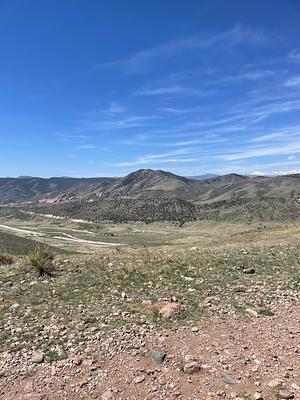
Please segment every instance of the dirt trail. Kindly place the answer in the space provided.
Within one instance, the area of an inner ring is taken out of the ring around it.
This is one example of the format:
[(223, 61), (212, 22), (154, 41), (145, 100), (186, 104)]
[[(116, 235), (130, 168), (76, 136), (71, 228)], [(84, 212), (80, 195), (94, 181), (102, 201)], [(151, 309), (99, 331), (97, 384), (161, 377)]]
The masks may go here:
[(0, 229), (8, 230), (13, 231), (17, 233), (21, 233), (33, 236), (44, 236), (44, 234), (40, 233), (35, 231), (22, 229), (20, 228), (16, 228), (5, 225), (0, 225)]
[[(52, 238), (56, 239), (68, 241), (85, 244), (100, 245), (119, 246), (123, 244), (117, 243), (104, 242), (88, 240), (83, 239), (79, 239), (72, 237), (55, 236)], [(70, 234), (69, 236), (71, 236)]]
[[(53, 240), (54, 239), (69, 241), (76, 243), (92, 245), (105, 246), (120, 246), (123, 244), (119, 243), (104, 242), (81, 239), (76, 238), (71, 235), (66, 235), (68, 236), (52, 236)], [(18, 234), (23, 234), (27, 236), (40, 237), (47, 237), (47, 235), (46, 234), (31, 230), (27, 230), (19, 228), (16, 228), (5, 225), (0, 225), (0, 229), (12, 231)]]

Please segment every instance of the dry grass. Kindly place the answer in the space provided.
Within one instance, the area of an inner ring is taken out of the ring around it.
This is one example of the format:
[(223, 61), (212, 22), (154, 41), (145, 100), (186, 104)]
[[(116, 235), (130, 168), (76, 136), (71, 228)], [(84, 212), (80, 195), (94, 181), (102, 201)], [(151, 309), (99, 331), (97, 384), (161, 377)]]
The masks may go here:
[(40, 248), (37, 248), (31, 252), (28, 256), (27, 259), (27, 263), (28, 265), (33, 267), (38, 276), (53, 276), (55, 271), (53, 263), (54, 257), (54, 255), (48, 251)]
[[(208, 249), (176, 247), (166, 247), (162, 250), (143, 248), (111, 249), (93, 256), (82, 256), (76, 255), (67, 259), (53, 259), (52, 255), (43, 251), (37, 251), (22, 265), (12, 265), (9, 270), (0, 270), (1, 280), (4, 284), (0, 290), (2, 301), (0, 308), (0, 343), (3, 348), (17, 351), (35, 346), (39, 346), (47, 352), (57, 346), (61, 355), (67, 350), (67, 343), (82, 344), (93, 334), (99, 331), (103, 333), (132, 322), (154, 324), (158, 327), (165, 324), (156, 314), (147, 313), (143, 304), (144, 300), (155, 302), (160, 298), (170, 299), (176, 297), (182, 306), (181, 311), (176, 318), (179, 324), (181, 320), (197, 320), (215, 315), (237, 318), (246, 317), (248, 308), (255, 310), (262, 318), (271, 316), (278, 306), (288, 306), (299, 302), (300, 285), (299, 270), (300, 249), (298, 245), (289, 243), (278, 245), (238, 245)], [(49, 269), (56, 265), (58, 272), (54, 279), (36, 279), (26, 264), (30, 264), (40, 276), (49, 276)], [(255, 273), (250, 275), (243, 273), (245, 268), (255, 268)], [(58, 331), (49, 335), (51, 326), (58, 326)], [(9, 328), (5, 323), (10, 318)], [(122, 296), (123, 291), (127, 297)]]

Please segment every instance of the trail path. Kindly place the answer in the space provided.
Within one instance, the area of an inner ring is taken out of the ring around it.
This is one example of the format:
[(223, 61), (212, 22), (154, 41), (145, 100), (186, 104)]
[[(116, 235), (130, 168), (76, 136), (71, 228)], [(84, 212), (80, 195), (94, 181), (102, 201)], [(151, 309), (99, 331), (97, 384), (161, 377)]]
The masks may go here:
[[(68, 241), (71, 241), (75, 243), (104, 246), (119, 246), (123, 244), (119, 243), (104, 242), (88, 240), (83, 239), (79, 239), (71, 235), (68, 235), (64, 236), (54, 236), (51, 238), (56, 239)], [(5, 230), (12, 231), (20, 235), (23, 234), (27, 236), (40, 237), (47, 237), (47, 235), (43, 233), (31, 230), (27, 230), (19, 228), (16, 228), (5, 225), (0, 225), (0, 230)]]

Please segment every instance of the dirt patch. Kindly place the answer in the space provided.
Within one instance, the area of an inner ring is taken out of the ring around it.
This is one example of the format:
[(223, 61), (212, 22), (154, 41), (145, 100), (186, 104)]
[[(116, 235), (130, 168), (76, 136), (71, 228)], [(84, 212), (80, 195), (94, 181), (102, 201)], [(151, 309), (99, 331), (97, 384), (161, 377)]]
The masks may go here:
[[(133, 399), (185, 399), (189, 400), (229, 398), (244, 399), (277, 399), (279, 392), (290, 395), (293, 399), (300, 399), (300, 306), (291, 308), (277, 308), (273, 317), (259, 317), (246, 320), (213, 318), (200, 322), (186, 322), (183, 327), (171, 322), (169, 328), (159, 331), (149, 324), (140, 325), (134, 324), (117, 329), (107, 337), (98, 332), (93, 336), (85, 346), (69, 347), (68, 359), (54, 362), (32, 363), (32, 353), (18, 354), (2, 353), (0, 364), (0, 398), (7, 400), (30, 399), (35, 400), (90, 399), (114, 399), (118, 400)], [(162, 364), (155, 364), (150, 354), (152, 348), (159, 348), (166, 352), (166, 356)], [(183, 364), (186, 359), (197, 360), (200, 370), (190, 374), (184, 372)]]

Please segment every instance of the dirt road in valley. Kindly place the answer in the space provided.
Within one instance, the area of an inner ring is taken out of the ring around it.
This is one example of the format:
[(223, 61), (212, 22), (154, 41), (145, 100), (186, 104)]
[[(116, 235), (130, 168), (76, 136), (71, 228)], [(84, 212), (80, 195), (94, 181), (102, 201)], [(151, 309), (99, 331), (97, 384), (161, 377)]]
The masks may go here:
[(44, 234), (40, 233), (35, 231), (22, 229), (20, 228), (16, 228), (5, 225), (0, 225), (0, 229), (11, 231), (15, 232), (16, 233), (33, 236), (44, 236)]
[[(119, 243), (112, 243), (108, 242), (96, 241), (81, 239), (74, 237), (71, 235), (67, 235), (63, 234), (66, 236), (52, 236), (53, 239), (60, 240), (69, 241), (74, 243), (91, 245), (102, 246), (119, 246), (123, 244)], [(6, 225), (0, 225), (0, 230), (9, 231), (13, 232), (19, 235), (28, 237), (48, 237), (45, 233), (37, 232), (38, 231), (29, 230), (18, 228), (11, 227)]]

